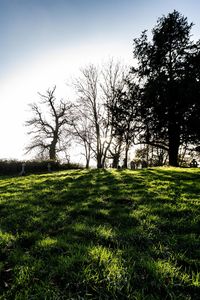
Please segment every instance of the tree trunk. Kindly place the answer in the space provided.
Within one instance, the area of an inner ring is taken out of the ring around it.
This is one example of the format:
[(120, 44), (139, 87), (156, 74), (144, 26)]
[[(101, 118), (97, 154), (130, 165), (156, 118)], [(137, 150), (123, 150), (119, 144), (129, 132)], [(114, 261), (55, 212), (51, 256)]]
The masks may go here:
[(125, 152), (125, 156), (123, 164), (123, 168), (127, 168), (128, 164), (128, 157), (129, 145), (130, 144), (126, 143)]
[(149, 145), (147, 145), (147, 149), (146, 158), (147, 162), (146, 160), (147, 164), (147, 168), (149, 165)]
[(169, 146), (169, 152), (168, 150), (169, 156), (169, 165), (172, 166), (178, 167), (179, 166), (178, 161), (178, 153), (179, 145), (177, 144), (171, 144), (171, 146)]
[(101, 153), (97, 153), (97, 167), (98, 169), (103, 168), (102, 160), (102, 156)]
[(96, 110), (94, 114), (95, 116), (96, 129), (97, 147), (97, 167), (98, 169), (103, 167), (102, 164), (102, 157), (101, 146), (100, 131), (99, 125), (97, 121), (97, 119)]
[(58, 139), (54, 138), (50, 145), (49, 152), (49, 156), (50, 160), (56, 160), (56, 148), (57, 140)]
[(171, 166), (178, 167), (178, 154), (180, 143), (180, 129), (178, 123), (178, 117), (175, 113), (176, 109), (175, 107), (176, 101), (175, 97), (173, 95), (175, 94), (172, 75), (170, 75), (170, 81), (169, 98), (168, 103), (169, 101), (168, 116), (168, 121), (169, 119), (168, 128), (169, 148), (168, 152), (169, 158), (169, 165)]
[(169, 148), (168, 152), (169, 156), (169, 165), (176, 167), (180, 166), (179, 165), (178, 159), (178, 155), (180, 143), (180, 137), (177, 130), (174, 127), (174, 131), (173, 129), (169, 130)]
[(84, 140), (85, 155), (86, 161), (86, 169), (90, 168), (89, 167), (90, 161), (91, 151), (89, 143), (88, 144), (86, 140)]
[(101, 161), (97, 161), (97, 167), (98, 169), (102, 169), (103, 167), (103, 166)]
[(112, 168), (118, 168), (119, 164), (119, 162), (120, 154), (118, 153), (114, 154), (113, 157)]
[(49, 152), (49, 156), (50, 160), (56, 160), (56, 152), (55, 147), (56, 146), (52, 145), (51, 144)]
[(86, 169), (90, 169), (89, 168), (90, 159), (86, 159)]

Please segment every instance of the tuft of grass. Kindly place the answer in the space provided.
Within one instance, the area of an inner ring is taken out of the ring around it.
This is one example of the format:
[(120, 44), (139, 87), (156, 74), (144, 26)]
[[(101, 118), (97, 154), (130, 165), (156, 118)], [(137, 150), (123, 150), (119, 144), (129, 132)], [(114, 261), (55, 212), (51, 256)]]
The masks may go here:
[(137, 300), (174, 299), (199, 300), (200, 288), (200, 264), (199, 259), (200, 231), (200, 169), (162, 168), (152, 168), (143, 170), (71, 170), (47, 174), (33, 175), (21, 177), (0, 177), (0, 299), (18, 299), (22, 300), (37, 299), (103, 299), (133, 299)]

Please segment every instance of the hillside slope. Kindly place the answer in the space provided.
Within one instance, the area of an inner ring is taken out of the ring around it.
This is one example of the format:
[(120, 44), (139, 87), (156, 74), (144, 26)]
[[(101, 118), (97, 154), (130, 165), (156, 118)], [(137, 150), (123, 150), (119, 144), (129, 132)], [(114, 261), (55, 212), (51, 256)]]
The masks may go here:
[(74, 170), (49, 174), (33, 175), (22, 177), (0, 177), (0, 299), (141, 299), (199, 299), (200, 289), (200, 248), (200, 169), (156, 168), (153, 169), (133, 171), (127, 170)]

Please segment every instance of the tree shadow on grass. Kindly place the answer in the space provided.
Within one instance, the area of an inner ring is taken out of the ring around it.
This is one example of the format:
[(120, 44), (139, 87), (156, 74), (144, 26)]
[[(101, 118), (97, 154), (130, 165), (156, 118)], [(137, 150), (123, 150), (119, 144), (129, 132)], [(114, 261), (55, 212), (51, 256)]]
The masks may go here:
[[(15, 184), (15, 189), (19, 192), (15, 195), (8, 194), (6, 201), (1, 202), (0, 223), (2, 231), (1, 238), (1, 253), (2, 265), (0, 265), (2, 295), (7, 299), (13, 299), (18, 296), (22, 299), (39, 298), (56, 299), (77, 299), (81, 297), (85, 299), (135, 299), (169, 299), (187, 295), (195, 298), (197, 294), (197, 287), (191, 283), (192, 274), (197, 274), (198, 261), (196, 248), (199, 241), (197, 234), (198, 219), (193, 218), (193, 225), (191, 219), (197, 208), (186, 203), (187, 207), (182, 207), (182, 191), (188, 187), (183, 180), (188, 180), (185, 173), (183, 177), (173, 178), (173, 172), (154, 170), (128, 171), (82, 170), (27, 177), (23, 184), (23, 178), (18, 178)], [(174, 183), (174, 178), (181, 183), (181, 191), (176, 192), (177, 187)], [(10, 187), (4, 184), (3, 188), (4, 194), (11, 193)]]

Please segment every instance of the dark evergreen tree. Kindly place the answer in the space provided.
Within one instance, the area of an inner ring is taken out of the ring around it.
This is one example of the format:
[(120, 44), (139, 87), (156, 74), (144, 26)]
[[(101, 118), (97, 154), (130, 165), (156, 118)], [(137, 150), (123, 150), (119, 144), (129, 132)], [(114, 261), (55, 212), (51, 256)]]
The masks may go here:
[(193, 24), (188, 24), (187, 18), (183, 17), (178, 11), (173, 12), (159, 19), (156, 25), (152, 31), (152, 42), (148, 42), (147, 33), (145, 30), (139, 39), (134, 39), (134, 56), (138, 61), (138, 67), (133, 69), (134, 74), (137, 74), (140, 82), (141, 93), (139, 109), (144, 131), (144, 142), (168, 150), (169, 158), (169, 165), (178, 166), (178, 153), (180, 145), (184, 143), (196, 143), (199, 141), (200, 107), (199, 103), (200, 89), (200, 42), (195, 43), (190, 40), (191, 36), (190, 32)]

